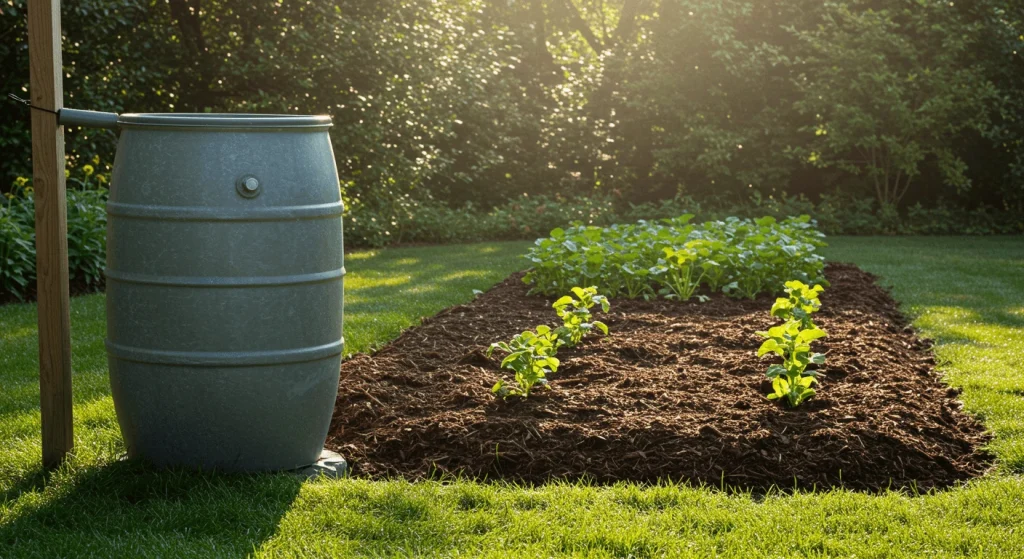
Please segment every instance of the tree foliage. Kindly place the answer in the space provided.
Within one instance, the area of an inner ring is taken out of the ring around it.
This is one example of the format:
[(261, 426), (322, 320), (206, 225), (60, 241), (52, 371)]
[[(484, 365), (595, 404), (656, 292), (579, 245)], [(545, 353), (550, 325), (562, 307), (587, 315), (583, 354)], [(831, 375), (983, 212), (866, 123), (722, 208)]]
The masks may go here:
[(956, 151), (956, 142), (968, 132), (983, 134), (992, 127), (987, 110), (999, 93), (980, 67), (965, 63), (984, 28), (980, 25), (961, 22), (953, 7), (946, 3), (908, 2), (890, 9), (856, 11), (848, 4), (825, 2), (822, 17), (824, 24), (813, 30), (788, 29), (807, 47), (803, 56), (786, 62), (798, 72), (793, 78), (800, 96), (793, 106), (810, 123), (800, 128), (807, 140), (789, 152), (819, 167), (835, 166), (847, 172), (868, 177), (880, 204), (898, 205), (927, 160), (933, 161), (944, 183), (962, 193), (971, 187), (966, 164)]
[[(838, 189), (875, 195), (883, 208), (945, 198), (965, 207), (987, 204), (1004, 210), (1024, 205), (1024, 7), (1014, 0), (951, 3), (933, 0), (466, 0), (66, 0), (63, 6), (66, 105), (114, 111), (244, 111), (331, 114), (335, 123), (332, 136), (346, 201), (373, 236), (388, 237), (397, 223), (410, 221), (424, 199), (489, 207), (516, 196), (550, 193), (611, 195), (623, 203), (664, 199), (680, 193), (736, 199), (787, 192), (817, 196)], [(0, 80), (8, 92), (27, 93), (26, 0), (10, 0), (0, 7)], [(28, 114), (10, 103), (0, 113), (0, 189), (29, 172)], [(98, 156), (112, 162), (115, 136), (107, 131), (68, 130), (70, 165)]]

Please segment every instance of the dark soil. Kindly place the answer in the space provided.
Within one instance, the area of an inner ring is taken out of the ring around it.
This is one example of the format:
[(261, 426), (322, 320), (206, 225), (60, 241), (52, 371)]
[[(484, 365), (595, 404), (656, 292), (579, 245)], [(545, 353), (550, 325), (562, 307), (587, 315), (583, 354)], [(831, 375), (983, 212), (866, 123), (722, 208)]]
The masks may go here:
[(815, 321), (830, 334), (814, 346), (829, 356), (817, 396), (795, 410), (765, 399), (770, 387), (763, 373), (773, 358), (754, 355), (762, 340), (754, 333), (778, 322), (767, 313), (774, 299), (736, 300), (714, 295), (708, 303), (613, 300), (611, 313), (602, 317), (612, 331), (608, 338), (589, 337), (577, 348), (558, 352), (563, 366), (551, 377), (551, 390), (539, 389), (526, 400), (498, 401), (488, 390), (507, 373), (499, 368), (501, 356), (485, 357), (487, 345), (556, 318), (548, 298), (528, 296), (518, 273), (468, 304), (446, 309), (372, 355), (358, 355), (344, 363), (328, 447), (347, 456), (358, 476), (421, 478), (450, 474), (481, 478), (539, 482), (554, 478), (589, 479), (596, 482), (678, 480), (752, 488), (841, 486), (868, 490), (909, 487), (924, 489), (947, 486), (985, 473), (993, 458), (980, 448), (990, 439), (978, 422), (962, 410), (956, 391), (941, 383), (928, 341), (916, 337), (889, 294), (875, 283), (875, 277), (851, 265), (830, 264), (825, 271), (830, 283)]

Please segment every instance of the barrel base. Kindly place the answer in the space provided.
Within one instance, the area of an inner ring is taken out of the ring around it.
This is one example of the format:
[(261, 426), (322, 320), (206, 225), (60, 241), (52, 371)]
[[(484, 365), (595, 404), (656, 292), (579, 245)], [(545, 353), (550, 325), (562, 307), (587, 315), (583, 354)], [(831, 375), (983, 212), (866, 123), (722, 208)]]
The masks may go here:
[(346, 477), (349, 473), (348, 462), (339, 454), (330, 450), (324, 449), (321, 453), (318, 461), (312, 465), (294, 470), (292, 473), (297, 476), (306, 479), (316, 479), (322, 477), (333, 479), (338, 479)]
[(336, 398), (341, 355), (313, 362), (256, 367), (195, 367), (132, 362), (112, 357), (109, 361), (114, 405), (130, 458), (143, 460), (156, 466), (232, 472), (288, 471), (306, 467), (320, 460)]

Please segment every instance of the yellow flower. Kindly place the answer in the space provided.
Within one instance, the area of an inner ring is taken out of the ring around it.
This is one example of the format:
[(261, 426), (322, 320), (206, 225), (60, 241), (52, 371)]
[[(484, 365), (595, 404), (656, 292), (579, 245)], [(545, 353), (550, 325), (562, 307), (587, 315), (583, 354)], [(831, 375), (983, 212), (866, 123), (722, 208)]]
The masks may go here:
[(99, 165), (100, 161), (100, 159), (98, 155), (95, 155), (92, 159), (92, 163), (95, 165)]
[(29, 179), (26, 177), (22, 177), (20, 176), (15, 179), (14, 184), (15, 186), (20, 187), (24, 187), (27, 183), (28, 185)]
[(94, 169), (93, 165), (85, 164), (82, 169), (84, 173), (87, 177), (92, 175), (94, 173)]

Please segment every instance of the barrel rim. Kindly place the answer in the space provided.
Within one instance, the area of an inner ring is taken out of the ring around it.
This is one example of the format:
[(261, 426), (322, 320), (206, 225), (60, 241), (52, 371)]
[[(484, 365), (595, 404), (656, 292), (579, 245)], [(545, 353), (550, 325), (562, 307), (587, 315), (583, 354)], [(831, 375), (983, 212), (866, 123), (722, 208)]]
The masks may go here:
[(332, 126), (332, 118), (328, 115), (299, 115), (248, 113), (128, 113), (119, 115), (118, 124), (124, 127), (197, 128), (228, 130), (265, 130), (326, 129)]

